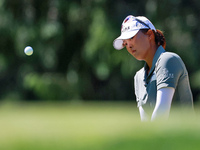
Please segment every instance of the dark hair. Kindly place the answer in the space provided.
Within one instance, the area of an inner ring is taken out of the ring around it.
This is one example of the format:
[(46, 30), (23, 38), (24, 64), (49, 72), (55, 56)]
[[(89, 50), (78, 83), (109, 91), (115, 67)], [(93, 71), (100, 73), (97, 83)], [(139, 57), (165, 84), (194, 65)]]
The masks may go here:
[(156, 44), (160, 46), (161, 44), (165, 50), (166, 46), (166, 40), (162, 31), (157, 29), (156, 31), (158, 32), (156, 32), (153, 30), (155, 36), (155, 40)]
[[(166, 40), (162, 31), (157, 29), (156, 32), (153, 30), (152, 30), (155, 36), (155, 41), (156, 45), (160, 46), (161, 44), (164, 49), (166, 48)], [(142, 32), (145, 33), (150, 29), (141, 29)]]

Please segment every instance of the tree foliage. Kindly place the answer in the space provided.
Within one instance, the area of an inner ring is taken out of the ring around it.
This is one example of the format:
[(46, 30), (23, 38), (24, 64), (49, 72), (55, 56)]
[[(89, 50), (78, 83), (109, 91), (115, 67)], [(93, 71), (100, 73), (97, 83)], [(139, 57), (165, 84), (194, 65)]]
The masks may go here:
[[(200, 10), (200, 2), (197, 0), (171, 0), (167, 1), (161, 0), (147, 0), (143, 1), (137, 0), (64, 0), (1, 0), (0, 3), (0, 34), (0, 46), (1, 50), (0, 57), (0, 98), (3, 100), (7, 99), (18, 100), (111, 100), (132, 100), (135, 98), (132, 86), (133, 77), (136, 71), (143, 66), (143, 62), (138, 61), (128, 54), (126, 50), (118, 51), (114, 50), (112, 43), (115, 38), (120, 34), (121, 23), (126, 16), (130, 14), (137, 16), (143, 15), (149, 18), (157, 28), (163, 30), (167, 41), (167, 46), (166, 50), (175, 52), (181, 56), (189, 72), (194, 97), (196, 102), (200, 97), (198, 91), (200, 87), (199, 67), (200, 62), (198, 58), (200, 54), (199, 47), (200, 34), (198, 28), (200, 24), (198, 17)], [(23, 49), (28, 45), (33, 47), (34, 51), (33, 55), (28, 57), (23, 53)]]

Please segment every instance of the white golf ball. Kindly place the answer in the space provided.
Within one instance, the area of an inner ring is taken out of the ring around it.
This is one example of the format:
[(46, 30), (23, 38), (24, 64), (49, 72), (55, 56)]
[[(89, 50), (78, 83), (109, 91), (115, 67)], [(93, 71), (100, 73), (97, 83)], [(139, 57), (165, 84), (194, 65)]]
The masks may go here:
[(30, 46), (28, 46), (24, 49), (24, 53), (29, 56), (33, 54), (33, 48)]

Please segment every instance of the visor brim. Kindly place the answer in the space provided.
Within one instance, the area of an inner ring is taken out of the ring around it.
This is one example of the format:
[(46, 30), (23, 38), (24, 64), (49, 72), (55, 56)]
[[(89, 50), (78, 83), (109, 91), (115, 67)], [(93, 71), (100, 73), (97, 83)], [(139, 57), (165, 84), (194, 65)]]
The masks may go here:
[(117, 38), (113, 41), (113, 46), (116, 50), (120, 50), (124, 48), (123, 44), (123, 40), (132, 38), (134, 36), (138, 33), (139, 30), (136, 30), (132, 31), (123, 33)]

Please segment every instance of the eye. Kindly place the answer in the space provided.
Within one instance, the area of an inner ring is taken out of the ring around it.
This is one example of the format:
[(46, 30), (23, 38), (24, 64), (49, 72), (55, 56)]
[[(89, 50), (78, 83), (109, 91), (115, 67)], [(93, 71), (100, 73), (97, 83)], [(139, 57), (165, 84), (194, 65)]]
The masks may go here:
[(123, 46), (127, 46), (127, 42), (123, 42)]
[(134, 36), (130, 38), (131, 40), (135, 37)]

